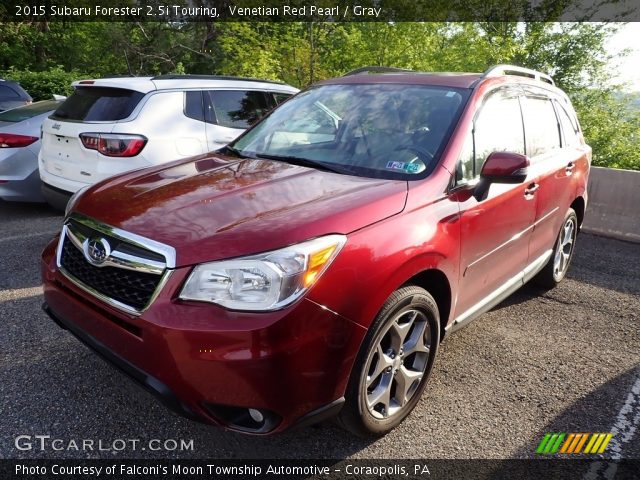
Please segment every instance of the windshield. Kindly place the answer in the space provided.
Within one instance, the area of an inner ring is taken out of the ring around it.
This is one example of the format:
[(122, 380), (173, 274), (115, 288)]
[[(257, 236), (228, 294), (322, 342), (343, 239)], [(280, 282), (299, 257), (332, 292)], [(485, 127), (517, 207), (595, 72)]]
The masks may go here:
[(53, 100), (46, 100), (31, 104), (31, 105), (16, 108), (0, 113), (0, 121), (5, 122), (20, 122), (44, 113), (55, 110), (60, 103), (60, 102)]
[(232, 144), (233, 151), (248, 157), (263, 157), (286, 161), (302, 160), (309, 164), (314, 162), (320, 165), (340, 167), (339, 171), (368, 177), (413, 179), (422, 178), (432, 171), (468, 96), (465, 90), (431, 86), (396, 84), (360, 84), (356, 85), (329, 85), (312, 88), (299, 94), (281, 106)]

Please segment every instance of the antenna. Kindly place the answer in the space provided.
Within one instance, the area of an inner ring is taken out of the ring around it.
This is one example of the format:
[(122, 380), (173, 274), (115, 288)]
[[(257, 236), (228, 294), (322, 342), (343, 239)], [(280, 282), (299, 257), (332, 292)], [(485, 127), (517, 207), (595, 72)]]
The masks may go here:
[(127, 53), (126, 48), (123, 50), (126, 62), (129, 75), (133, 77), (134, 76), (131, 69), (130, 62), (129, 62)]

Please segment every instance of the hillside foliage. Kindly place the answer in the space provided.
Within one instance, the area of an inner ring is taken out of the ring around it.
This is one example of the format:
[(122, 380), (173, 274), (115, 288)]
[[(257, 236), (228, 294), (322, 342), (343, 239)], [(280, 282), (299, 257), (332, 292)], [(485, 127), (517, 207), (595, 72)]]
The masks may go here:
[(588, 142), (593, 146), (594, 165), (640, 170), (640, 107), (609, 82), (614, 75), (609, 69), (605, 42), (616, 30), (617, 24), (532, 22), (420, 23), (305, 23), (301, 22), (259, 23), (228, 22), (206, 23), (164, 23), (38, 22), (0, 24), (0, 76), (17, 80), (37, 99), (49, 97), (52, 93), (69, 94), (69, 81), (85, 77), (97, 77), (118, 74), (144, 75), (166, 73), (223, 74), (280, 80), (299, 87), (367, 65), (386, 65), (426, 71), (462, 71), (481, 72), (493, 64), (510, 63), (548, 72), (571, 97), (576, 107)]

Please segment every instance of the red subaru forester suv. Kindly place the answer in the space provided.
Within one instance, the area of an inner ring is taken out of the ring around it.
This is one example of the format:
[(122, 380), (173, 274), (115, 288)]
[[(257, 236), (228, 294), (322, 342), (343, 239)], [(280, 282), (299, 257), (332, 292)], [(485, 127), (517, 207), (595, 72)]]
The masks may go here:
[[(222, 151), (116, 176), (78, 193), (69, 203), (62, 233), (43, 251), (44, 308), (53, 319), (183, 415), (242, 432), (268, 434), (332, 417), (355, 434), (381, 435), (398, 425), (415, 407), (425, 387), (442, 338), (503, 300), (531, 278), (550, 289), (566, 275), (587, 202), (587, 181), (591, 157), (569, 99), (546, 74), (503, 64), (480, 74), (433, 74), (371, 67), (313, 85), (278, 107)], [(232, 115), (243, 118), (242, 108)]]

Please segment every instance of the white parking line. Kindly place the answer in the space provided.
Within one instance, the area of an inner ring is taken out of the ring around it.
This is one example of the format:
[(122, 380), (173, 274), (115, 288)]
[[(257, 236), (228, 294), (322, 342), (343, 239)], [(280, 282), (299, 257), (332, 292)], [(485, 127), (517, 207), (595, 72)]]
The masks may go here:
[[(622, 459), (622, 454), (625, 444), (631, 442), (640, 424), (640, 367), (636, 372), (636, 379), (627, 396), (624, 404), (618, 413), (614, 423), (610, 430), (613, 435), (608, 448), (610, 459), (616, 461)], [(584, 476), (584, 480), (607, 479), (613, 479), (616, 473), (618, 465), (613, 462), (605, 462), (599, 461), (592, 464), (589, 472)]]
[(42, 232), (26, 234), (17, 235), (3, 238), (0, 238), (0, 242), (11, 241), (37, 237), (49, 235), (53, 236), (60, 231), (58, 228), (57, 230), (53, 230)]
[(632, 387), (623, 406), (617, 415), (615, 423), (611, 430), (614, 435), (610, 443), (611, 458), (616, 460), (622, 458), (622, 451), (624, 444), (629, 443), (634, 436), (640, 423), (640, 369), (637, 370), (635, 382)]
[(0, 291), (0, 302), (2, 302), (27, 298), (38, 296), (43, 294), (42, 286), (36, 286), (38, 287), (33, 287)]

